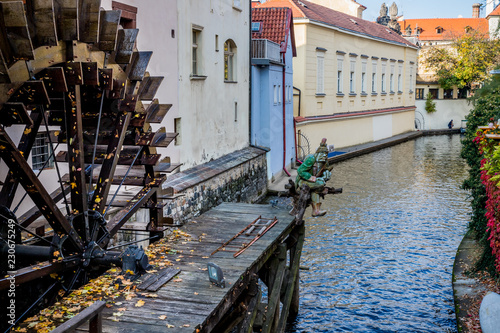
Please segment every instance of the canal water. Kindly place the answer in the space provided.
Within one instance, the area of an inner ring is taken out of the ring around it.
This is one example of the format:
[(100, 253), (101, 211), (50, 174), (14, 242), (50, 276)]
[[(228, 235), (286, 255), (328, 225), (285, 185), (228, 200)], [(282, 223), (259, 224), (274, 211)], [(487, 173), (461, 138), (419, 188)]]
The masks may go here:
[(466, 231), (470, 212), (468, 192), (459, 188), (468, 171), (465, 162), (460, 157), (460, 135), (424, 137), (366, 155), (335, 164), (330, 185), (343, 188), (343, 194), (327, 196), (322, 207), (329, 211), (325, 217), (311, 218), (308, 208), (306, 223), (306, 238), (301, 265), (310, 268), (300, 272), (301, 303), (299, 316), (288, 332), (456, 332), (452, 285), (452, 268), (457, 248)]

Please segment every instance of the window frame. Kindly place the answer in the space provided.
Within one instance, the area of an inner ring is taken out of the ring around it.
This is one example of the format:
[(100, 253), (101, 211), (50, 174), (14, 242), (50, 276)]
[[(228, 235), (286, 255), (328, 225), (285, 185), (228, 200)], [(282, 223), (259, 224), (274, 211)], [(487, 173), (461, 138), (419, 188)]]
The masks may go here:
[(232, 39), (227, 39), (224, 44), (224, 82), (233, 83), (237, 82), (236, 77), (236, 61), (237, 47)]
[(317, 50), (316, 55), (317, 63), (316, 70), (317, 68), (316, 75), (316, 95), (323, 96), (325, 95), (324, 73), (324, 69), (325, 53), (323, 50)]

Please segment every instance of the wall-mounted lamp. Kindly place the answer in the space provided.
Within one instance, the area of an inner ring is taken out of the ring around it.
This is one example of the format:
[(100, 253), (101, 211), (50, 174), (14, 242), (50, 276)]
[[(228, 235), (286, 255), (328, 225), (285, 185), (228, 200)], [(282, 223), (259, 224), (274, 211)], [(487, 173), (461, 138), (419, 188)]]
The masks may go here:
[(222, 269), (220, 267), (213, 263), (208, 263), (207, 265), (209, 278), (210, 282), (211, 282), (218, 286), (222, 288), (225, 288), (225, 281), (223, 275)]

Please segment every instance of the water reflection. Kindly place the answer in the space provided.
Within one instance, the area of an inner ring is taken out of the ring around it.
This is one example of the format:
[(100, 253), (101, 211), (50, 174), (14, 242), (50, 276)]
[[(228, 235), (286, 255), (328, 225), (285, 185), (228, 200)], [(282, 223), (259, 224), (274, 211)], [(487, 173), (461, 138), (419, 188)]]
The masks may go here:
[(301, 271), (301, 310), (296, 322), (287, 332), (455, 332), (456, 328), (451, 281), (453, 261), (458, 246), (466, 230), (470, 211), (466, 192), (459, 188), (467, 173), (465, 163), (460, 157), (460, 136), (445, 136), (425, 137), (337, 164), (333, 168), (332, 186), (343, 186), (343, 194), (328, 197), (322, 205), (329, 211), (325, 217), (306, 219), (307, 235), (301, 265), (310, 267), (310, 271)]

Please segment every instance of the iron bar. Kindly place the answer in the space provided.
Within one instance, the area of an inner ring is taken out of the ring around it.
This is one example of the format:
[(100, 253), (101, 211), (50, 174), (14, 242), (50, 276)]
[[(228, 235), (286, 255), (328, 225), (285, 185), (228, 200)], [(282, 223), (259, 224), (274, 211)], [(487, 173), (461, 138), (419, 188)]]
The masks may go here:
[(104, 91), (102, 91), (102, 92), (99, 115), (98, 120), (97, 129), (95, 135), (95, 144), (94, 142), (92, 161), (90, 172), (89, 192), (92, 192), (93, 190), (92, 186), (93, 178), (94, 163), (95, 159), (97, 146), (100, 128), (100, 124), (102, 116), (103, 105), (104, 99)]
[(109, 250), (115, 249), (117, 248), (126, 246), (138, 243), (149, 240), (152, 240), (157, 238), (161, 238), (161, 236), (157, 235), (147, 238), (123, 244), (108, 248), (106, 249)]
[[(54, 162), (58, 178), (61, 188), (62, 194), (63, 192), (63, 197), (65, 204), (67, 215), (70, 215), (70, 210), (68, 201), (64, 192), (64, 187), (61, 176), (60, 171), (58, 164), (57, 159), (54, 158)], [(43, 115), (43, 119), (47, 135), (48, 135), (51, 151), (51, 155), (52, 157), (55, 153), (55, 152), (51, 136), (50, 135), (49, 128), (47, 122), (47, 120), (45, 116), (43, 106), (41, 106), (42, 113)], [(50, 161), (50, 158), (47, 160)]]
[[(54, 157), (54, 150), (52, 150), (52, 152), (48, 159), (46, 160), (39, 171), (36, 176), (38, 178), (42, 172), (45, 168), (48, 163), (49, 163), (50, 159)], [(19, 202), (16, 206), (13, 211), (13, 213), (16, 213), (18, 209), (26, 197), (27, 196), (27, 192), (25, 192), (23, 196)], [(58, 148), (59, 144), (57, 144), (56, 149)]]
[(122, 179), (120, 184), (119, 185), (112, 198), (104, 212), (103, 215), (105, 215), (107, 211), (108, 211), (112, 204), (120, 189), (136, 161), (138, 157), (141, 154), (142, 150), (143, 149), (139, 149), (139, 150), (124, 176)]

